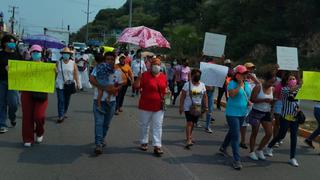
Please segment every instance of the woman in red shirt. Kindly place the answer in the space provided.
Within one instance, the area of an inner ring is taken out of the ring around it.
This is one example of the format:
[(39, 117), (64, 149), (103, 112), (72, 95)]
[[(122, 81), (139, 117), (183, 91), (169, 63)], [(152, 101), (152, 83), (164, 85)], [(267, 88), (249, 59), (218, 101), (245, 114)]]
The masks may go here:
[(166, 75), (160, 72), (161, 66), (161, 62), (159, 58), (153, 58), (151, 61), (151, 71), (148, 71), (142, 74), (141, 78), (140, 83), (141, 96), (139, 102), (139, 113), (140, 117), (139, 121), (140, 129), (140, 140), (141, 144), (140, 149), (146, 152), (148, 148), (150, 123), (152, 126), (152, 140), (154, 148), (154, 153), (159, 156), (164, 153), (161, 149), (162, 126), (164, 114), (163, 105), (167, 87), (167, 80)]

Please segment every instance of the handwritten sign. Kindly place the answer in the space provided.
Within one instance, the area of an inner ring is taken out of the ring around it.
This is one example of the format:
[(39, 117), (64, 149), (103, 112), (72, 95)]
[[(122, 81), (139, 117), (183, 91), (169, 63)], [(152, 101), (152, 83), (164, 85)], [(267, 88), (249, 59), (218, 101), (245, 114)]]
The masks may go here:
[(296, 97), (296, 99), (311, 100), (315, 100), (320, 101), (320, 83), (318, 83), (318, 82), (320, 78), (320, 72), (303, 71), (303, 83), (301, 88)]
[(202, 71), (201, 80), (204, 84), (208, 86), (223, 87), (228, 71), (228, 67), (220, 65), (213, 64), (201, 62), (200, 65), (200, 70)]
[(55, 64), (50, 63), (46, 63), (27, 61), (9, 60), (8, 65), (8, 81), (9, 90), (31, 91), (36, 92), (43, 92), (52, 93), (54, 92), (55, 78)]
[(298, 70), (299, 65), (298, 60), (298, 52), (297, 48), (291, 47), (285, 47), (277, 46), (277, 59), (279, 66), (281, 70), (292, 70), (294, 71)]
[(208, 56), (221, 57), (223, 56), (225, 48), (226, 40), (226, 35), (217, 34), (213, 33), (210, 33), (206, 32), (205, 34), (205, 38), (203, 50), (203, 54)]

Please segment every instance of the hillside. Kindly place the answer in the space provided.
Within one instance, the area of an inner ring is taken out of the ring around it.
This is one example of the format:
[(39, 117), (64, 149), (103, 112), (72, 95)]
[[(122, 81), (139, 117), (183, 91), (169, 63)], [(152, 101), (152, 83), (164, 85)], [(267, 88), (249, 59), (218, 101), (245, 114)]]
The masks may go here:
[[(232, 59), (243, 61), (249, 59), (259, 64), (264, 64), (276, 61), (275, 56), (275, 46), (280, 45), (298, 47), (300, 61), (303, 68), (315, 68), (320, 67), (320, 61), (317, 60), (320, 55), (320, 0), (255, 0), (133, 0), (133, 26), (143, 25), (161, 31), (171, 43), (172, 49), (169, 53), (173, 56), (181, 57), (185, 56), (192, 57), (200, 57), (204, 35), (205, 32), (211, 32), (225, 34), (228, 36), (226, 50), (226, 56)], [(90, 23), (90, 38), (97, 39), (102, 39), (104, 33), (111, 33), (112, 30), (121, 30), (128, 26), (128, 17), (129, 7), (127, 2), (124, 6), (118, 9), (103, 9), (96, 16), (94, 21)], [(79, 41), (84, 41), (86, 25), (76, 33), (72, 37)], [(107, 44), (113, 43), (114, 39), (105, 38)]]

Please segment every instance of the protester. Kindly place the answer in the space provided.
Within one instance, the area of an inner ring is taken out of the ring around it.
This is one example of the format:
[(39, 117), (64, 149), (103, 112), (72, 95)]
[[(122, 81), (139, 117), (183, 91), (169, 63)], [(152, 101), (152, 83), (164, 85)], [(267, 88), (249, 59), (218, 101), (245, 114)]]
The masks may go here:
[[(273, 101), (273, 85), (275, 81), (274, 73), (272, 71), (268, 71), (262, 74), (263, 83), (259, 84), (255, 86), (252, 92), (251, 98), (251, 102), (254, 103), (251, 111), (248, 116), (248, 120), (251, 126), (252, 126), (252, 130), (250, 138), (250, 150), (249, 157), (253, 160), (260, 160), (258, 159), (264, 160), (266, 159), (264, 155), (263, 150), (269, 141), (272, 136), (272, 120), (271, 113)], [(265, 132), (265, 134), (261, 141), (259, 146), (255, 152), (256, 139), (259, 131), (260, 125), (261, 124)]]
[(18, 96), (18, 92), (14, 90), (8, 90), (8, 60), (11, 59), (16, 60), (20, 60), (21, 56), (17, 53), (16, 49), (16, 41), (17, 41), (15, 37), (11, 35), (6, 35), (2, 38), (1, 43), (2, 52), (1, 50), (0, 52), (0, 133), (5, 133), (8, 131), (8, 127), (6, 122), (7, 120), (7, 114), (8, 116), (12, 126), (16, 126), (16, 114), (18, 107), (18, 101), (19, 103)]
[(233, 75), (232, 62), (230, 59), (226, 59), (224, 62), (224, 66), (227, 66), (228, 68), (228, 72), (225, 83), (224, 83), (223, 87), (220, 88), (219, 86), (218, 90), (218, 94), (217, 101), (216, 105), (217, 109), (221, 111), (221, 101), (224, 94), (227, 102), (228, 99), (227, 90), (228, 83), (230, 82)]
[[(90, 81), (93, 86), (95, 86), (94, 91), (94, 96), (93, 109), (95, 125), (95, 144), (96, 146), (94, 150), (95, 154), (99, 155), (103, 153), (103, 149), (106, 145), (105, 141), (109, 128), (111, 122), (116, 108), (116, 95), (119, 91), (122, 86), (117, 86), (122, 83), (121, 72), (115, 69), (114, 73), (108, 75), (108, 78), (104, 84), (107, 86), (100, 86), (97, 77), (97, 66), (93, 71), (90, 77)], [(104, 55), (105, 62), (114, 68), (115, 58), (115, 52), (106, 52)], [(98, 89), (103, 89), (103, 95), (101, 101), (101, 105), (105, 113), (103, 113), (98, 110), (98, 105), (97, 101), (98, 95)]]
[(56, 88), (57, 97), (58, 101), (58, 118), (57, 123), (62, 123), (67, 117), (67, 113), (70, 101), (71, 95), (77, 91), (75, 90), (80, 88), (80, 83), (78, 77), (78, 70), (77, 66), (71, 57), (73, 55), (73, 51), (66, 47), (61, 52), (62, 57), (60, 61), (58, 61), (56, 65), (57, 69)]
[[(134, 81), (137, 81), (139, 76), (140, 75), (144, 72), (148, 71), (147, 70), (145, 63), (142, 57), (141, 56), (141, 52), (142, 50), (140, 49), (138, 50), (137, 50), (136, 54), (131, 64), (131, 69), (133, 73), (134, 77)], [(139, 90), (137, 89), (133, 86), (132, 87), (132, 97), (134, 97), (134, 96), (139, 94)]]
[[(48, 93), (34, 92), (22, 91), (21, 94), (22, 116), (22, 135), (25, 148), (26, 147), (31, 147), (34, 142), (34, 135), (36, 135), (36, 143), (40, 143), (43, 141), (44, 129), (45, 119), (45, 115), (48, 104)], [(34, 45), (30, 48), (31, 58), (32, 61), (41, 63), (42, 59), (42, 47), (38, 45)]]
[(185, 83), (189, 81), (190, 79), (190, 73), (191, 71), (187, 59), (182, 59), (183, 65), (179, 65), (182, 63), (177, 64), (174, 69), (175, 69), (174, 81), (175, 79), (174, 85), (177, 85), (178, 91), (174, 93), (173, 105), (175, 105), (175, 102), (178, 96), (179, 96), (182, 89)]
[(239, 144), (240, 132), (240, 128), (243, 123), (245, 118), (247, 114), (247, 108), (252, 104), (249, 100), (250, 95), (251, 91), (249, 85), (249, 83), (245, 81), (248, 71), (245, 66), (240, 65), (235, 68), (235, 74), (232, 80), (228, 86), (228, 90), (229, 96), (226, 108), (226, 119), (229, 126), (229, 130), (225, 137), (224, 141), (219, 150), (224, 156), (229, 156), (227, 152), (227, 147), (231, 144), (233, 152), (233, 168), (240, 170), (242, 166), (240, 159), (240, 149)]
[[(249, 62), (247, 63), (244, 64), (244, 65), (247, 69), (249, 72), (247, 77), (246, 80), (249, 84), (250, 90), (252, 91), (255, 86), (260, 83), (255, 73), (254, 74), (255, 69), (255, 65), (253, 63)], [(248, 149), (247, 145), (246, 144), (246, 134), (247, 128), (250, 124), (246, 121), (244, 121), (240, 130), (241, 139), (240, 142), (240, 147), (244, 149)], [(247, 115), (249, 114), (252, 108), (252, 106), (249, 106), (247, 110)]]
[(181, 115), (183, 111), (184, 113), (185, 111), (186, 122), (187, 120), (186, 127), (186, 148), (190, 148), (193, 144), (192, 139), (192, 134), (194, 126), (198, 121), (201, 114), (202, 108), (201, 110), (202, 104), (203, 101), (205, 106), (205, 111), (208, 111), (208, 97), (207, 97), (205, 84), (202, 82), (200, 82), (201, 75), (201, 71), (198, 69), (193, 69), (191, 72), (191, 79), (189, 82), (185, 83), (181, 93), (179, 111)]
[(162, 134), (162, 126), (164, 115), (164, 97), (166, 93), (167, 83), (166, 75), (160, 72), (161, 66), (161, 61), (157, 58), (152, 58), (152, 70), (144, 73), (142, 75), (140, 83), (141, 95), (139, 102), (139, 113), (140, 119), (139, 117), (140, 133), (140, 142), (141, 144), (140, 149), (146, 152), (148, 148), (149, 136), (149, 127), (152, 123), (152, 146), (154, 146), (154, 154), (158, 156), (164, 153), (161, 149), (162, 143), (161, 144)]
[(88, 62), (89, 56), (87, 54), (83, 54), (80, 58), (80, 59), (76, 61), (79, 73), (78, 72), (80, 83), (81, 85), (80, 90), (84, 90), (84, 88), (90, 88), (92, 87), (90, 83), (89, 82), (88, 66)]
[(134, 79), (134, 78), (130, 65), (125, 63), (126, 56), (124, 54), (120, 54), (119, 59), (120, 63), (116, 65), (115, 64), (115, 69), (120, 71), (122, 75), (122, 85), (118, 95), (116, 99), (117, 104), (116, 106), (116, 110), (115, 114), (117, 115), (120, 113), (118, 112), (123, 112), (122, 105), (123, 107), (124, 98), (126, 94), (128, 86), (130, 86), (132, 83)]
[[(281, 70), (276, 73), (277, 79), (277, 80), (274, 86), (274, 101), (275, 99), (274, 108), (274, 113), (273, 132), (273, 138), (275, 138), (279, 132), (281, 115), (282, 105), (282, 101), (281, 92), (282, 88), (286, 86), (287, 80), (286, 81), (283, 77), (285, 74), (285, 72)], [(274, 147), (278, 147), (282, 144), (282, 140), (279, 140), (274, 146)]]
[(170, 64), (170, 66), (171, 67), (167, 68), (167, 72), (166, 72), (168, 84), (170, 90), (172, 95), (173, 95), (174, 91), (174, 67), (176, 63), (176, 61), (172, 61)]
[(290, 128), (290, 144), (291, 142), (290, 151), (290, 158), (289, 163), (293, 166), (297, 167), (299, 166), (298, 162), (295, 158), (296, 153), (297, 135), (299, 125), (297, 121), (296, 116), (300, 110), (299, 104), (299, 100), (295, 100), (295, 96), (296, 96), (300, 88), (300, 86), (298, 82), (297, 81), (297, 77), (293, 74), (289, 74), (285, 79), (287, 82), (286, 86), (282, 88), (281, 93), (283, 107), (282, 107), (279, 132), (277, 136), (273, 138), (266, 149), (266, 155), (269, 156), (273, 156), (272, 150), (273, 151), (272, 147), (278, 142), (285, 137), (289, 128)]
[(316, 102), (318, 103), (314, 106), (314, 115), (318, 124), (318, 125), (317, 129), (314, 130), (312, 134), (310, 134), (310, 136), (303, 141), (309, 146), (314, 149), (315, 148), (312, 142), (312, 141), (318, 137), (319, 134), (320, 136), (320, 102)]

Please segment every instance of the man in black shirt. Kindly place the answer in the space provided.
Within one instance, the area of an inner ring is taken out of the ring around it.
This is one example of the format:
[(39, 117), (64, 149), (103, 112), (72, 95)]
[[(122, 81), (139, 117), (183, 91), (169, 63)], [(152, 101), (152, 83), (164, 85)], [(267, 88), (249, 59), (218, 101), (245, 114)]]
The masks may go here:
[(7, 119), (7, 112), (12, 126), (16, 126), (16, 114), (15, 114), (18, 108), (18, 100), (19, 102), (18, 92), (13, 90), (8, 90), (8, 61), (9, 59), (18, 60), (22, 58), (19, 55), (16, 50), (16, 38), (11, 35), (7, 35), (3, 37), (1, 41), (1, 45), (2, 51), (0, 51), (0, 133), (4, 133), (8, 131), (8, 128), (6, 123)]

